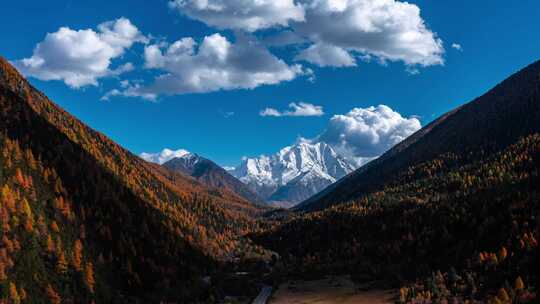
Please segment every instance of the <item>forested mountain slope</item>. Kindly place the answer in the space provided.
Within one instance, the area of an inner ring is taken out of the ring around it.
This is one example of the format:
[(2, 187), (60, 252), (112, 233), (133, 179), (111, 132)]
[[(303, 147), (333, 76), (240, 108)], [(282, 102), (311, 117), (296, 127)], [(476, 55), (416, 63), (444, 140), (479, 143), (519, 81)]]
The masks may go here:
[(91, 302), (102, 303), (134, 301), (138, 299), (144, 302), (175, 301), (183, 302), (209, 298), (217, 290), (201, 280), (203, 276), (212, 275), (221, 261), (232, 259), (250, 251), (251, 246), (239, 236), (253, 228), (253, 217), (259, 210), (246, 201), (206, 187), (194, 180), (145, 162), (122, 148), (101, 134), (89, 128), (57, 106), (36, 90), (4, 59), (0, 58), (0, 173), (1, 205), (0, 212), (2, 240), (0, 250), (0, 283), (2, 287), (2, 297), (12, 303), (29, 302)]
[(183, 156), (172, 159), (163, 164), (162, 166), (175, 172), (179, 172), (192, 177), (210, 187), (225, 190), (235, 194), (250, 202), (261, 205), (264, 205), (264, 200), (249, 187), (233, 176), (224, 169), (212, 161), (203, 157), (193, 153), (190, 153)]
[(291, 219), (276, 224), (265, 232), (252, 236), (260, 243), (280, 253), (284, 264), (284, 271), (289, 274), (309, 273), (314, 274), (351, 273), (355, 276), (381, 280), (393, 286), (401, 286), (400, 301), (417, 303), (477, 301), (481, 303), (535, 303), (539, 280), (540, 256), (538, 241), (540, 229), (540, 64), (537, 62), (511, 77), (483, 96), (435, 121), (370, 165), (357, 171), (302, 206), (301, 211), (323, 209), (319, 211), (298, 212)]
[(536, 62), (510, 77), (482, 96), (444, 115), (397, 145), (378, 159), (359, 169), (301, 204), (298, 210), (319, 210), (332, 205), (358, 199), (372, 192), (379, 190), (401, 172), (406, 171), (409, 167), (432, 159), (444, 153), (462, 153), (482, 150), (488, 154), (496, 152), (514, 143), (521, 137), (540, 131), (540, 62)]

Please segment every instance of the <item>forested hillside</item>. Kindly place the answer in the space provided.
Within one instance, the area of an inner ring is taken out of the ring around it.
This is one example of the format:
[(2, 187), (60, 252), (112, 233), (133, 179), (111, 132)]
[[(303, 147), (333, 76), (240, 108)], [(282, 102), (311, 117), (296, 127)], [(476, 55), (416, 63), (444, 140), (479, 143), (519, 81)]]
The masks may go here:
[(500, 303), (534, 303), (538, 289), (540, 262), (538, 239), (540, 231), (540, 132), (540, 63), (535, 63), (510, 78), (482, 97), (444, 116), (395, 147), (380, 159), (350, 175), (303, 205), (291, 219), (275, 224), (265, 232), (253, 236), (259, 243), (279, 252), (283, 259), (285, 273), (289, 275), (304, 274), (352, 273), (359, 278), (379, 279), (391, 286), (400, 286), (400, 302), (434, 303), (474, 301)]
[(261, 205), (265, 205), (265, 201), (248, 186), (244, 184), (221, 167), (212, 161), (210, 160), (195, 154), (189, 153), (189, 154), (176, 158), (170, 160), (163, 164), (162, 166), (172, 171), (181, 173), (193, 177), (198, 181), (210, 187), (216, 188), (224, 191), (228, 191), (233, 195), (237, 195), (246, 200), (255, 204)]
[(540, 132), (540, 62), (535, 62), (502, 82), (485, 94), (466, 104), (445, 114), (397, 145), (382, 156), (344, 178), (303, 203), (298, 210), (320, 210), (332, 205), (358, 199), (367, 194), (379, 190), (399, 173), (408, 170), (408, 168), (433, 159), (445, 153), (454, 153), (461, 156), (467, 151), (476, 151), (483, 150), (486, 155), (497, 152), (516, 142), (521, 137)]
[(49, 301), (53, 303), (88, 302), (102, 303), (143, 301), (147, 302), (170, 301), (182, 302), (211, 299), (220, 289), (201, 278), (215, 274), (221, 263), (250, 254), (256, 248), (242, 238), (242, 234), (251, 230), (254, 224), (253, 216), (260, 211), (246, 201), (214, 189), (210, 189), (191, 179), (145, 162), (117, 145), (98, 132), (92, 130), (62, 110), (26, 82), (9, 63), (0, 58), (0, 184), (2, 205), (0, 210), (2, 241), (0, 249), (0, 281), (3, 299), (9, 303), (40, 303)]

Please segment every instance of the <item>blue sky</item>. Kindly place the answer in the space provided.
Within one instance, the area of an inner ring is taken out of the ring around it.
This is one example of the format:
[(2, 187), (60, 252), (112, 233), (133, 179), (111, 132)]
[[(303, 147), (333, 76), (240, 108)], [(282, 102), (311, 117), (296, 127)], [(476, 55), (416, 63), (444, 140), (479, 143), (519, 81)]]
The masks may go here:
[[(194, 89), (179, 87), (159, 89), (154, 101), (138, 97), (113, 96), (107, 101), (99, 100), (112, 89), (123, 90), (120, 81), (129, 80), (131, 85), (151, 86), (157, 75), (172, 72), (165, 67), (150, 69), (144, 54), (149, 45), (159, 45), (163, 54), (170, 44), (184, 37), (190, 37), (200, 45), (205, 37), (216, 34), (234, 44), (242, 34), (259, 43), (266, 37), (289, 29), (300, 30), (289, 25), (292, 21), (275, 20), (279, 14), (268, 17), (275, 22), (291, 22), (285, 26), (271, 26), (242, 33), (242, 26), (220, 23), (200, 12), (172, 6), (166, 1), (119, 0), (115, 1), (3, 1), (0, 6), (3, 13), (0, 22), (0, 54), (13, 62), (25, 58), (31, 58), (36, 45), (44, 40), (47, 33), (57, 32), (63, 26), (73, 30), (90, 29), (98, 31), (98, 24), (124, 17), (145, 37), (121, 50), (121, 55), (112, 57), (109, 75), (96, 77), (96, 83), (75, 88), (60, 80), (43, 80), (43, 76), (30, 78), (31, 82), (64, 108), (92, 127), (104, 133), (123, 146), (135, 153), (160, 151), (164, 148), (185, 149), (201, 154), (223, 165), (237, 165), (242, 157), (273, 153), (285, 146), (294, 143), (298, 137), (314, 138), (326, 129), (333, 115), (347, 113), (353, 109), (385, 104), (406, 119), (415, 115), (423, 125), (441, 114), (478, 96), (517, 70), (540, 58), (540, 4), (535, 0), (515, 1), (409, 1), (418, 8), (426, 29), (442, 42), (443, 52), (434, 57), (444, 59), (444, 65), (435, 63), (432, 55), (412, 60), (411, 50), (397, 54), (398, 59), (381, 64), (380, 57), (372, 53), (370, 62), (360, 59), (366, 53), (349, 51), (356, 59), (355, 67), (323, 66), (314, 62), (295, 60), (295, 56), (310, 45), (320, 41), (315, 38), (303, 44), (283, 47), (265, 47), (276, 60), (281, 60), (290, 70), (295, 65), (301, 65), (303, 70), (290, 80), (281, 80), (269, 85), (245, 84), (254, 88), (235, 89), (236, 82), (193, 93)], [(303, 102), (322, 107), (324, 115), (271, 117), (258, 115), (268, 107), (283, 111), (293, 102)], [(129, 61), (133, 69), (115, 76), (112, 71)], [(254, 77), (242, 74), (241, 83), (249, 83)], [(461, 45), (461, 51), (451, 46), (455, 43)], [(432, 60), (424, 67), (421, 60)], [(308, 31), (312, 38), (319, 34)], [(393, 52), (382, 47), (378, 51)], [(226, 4), (236, 1), (219, 1)]]

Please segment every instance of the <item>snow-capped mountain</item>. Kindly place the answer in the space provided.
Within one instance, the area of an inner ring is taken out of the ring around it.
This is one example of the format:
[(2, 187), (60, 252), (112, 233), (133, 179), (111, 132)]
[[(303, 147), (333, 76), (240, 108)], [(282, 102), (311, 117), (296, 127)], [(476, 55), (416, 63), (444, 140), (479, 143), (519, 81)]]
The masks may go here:
[(323, 142), (313, 142), (302, 140), (294, 145), (283, 148), (277, 153), (271, 156), (261, 156), (257, 158), (248, 158), (231, 173), (243, 182), (247, 184), (266, 200), (273, 202), (281, 202), (286, 205), (294, 205), (310, 197), (347, 174), (356, 169), (355, 163), (338, 154), (331, 146)]

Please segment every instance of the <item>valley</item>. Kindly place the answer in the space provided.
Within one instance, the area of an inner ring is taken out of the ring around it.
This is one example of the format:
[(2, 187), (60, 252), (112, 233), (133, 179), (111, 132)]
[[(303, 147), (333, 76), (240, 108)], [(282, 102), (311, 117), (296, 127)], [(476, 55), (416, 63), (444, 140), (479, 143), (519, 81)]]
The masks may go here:
[[(163, 163), (146, 162), (66, 112), (28, 82), (8, 61), (0, 58), (0, 169), (1, 209), (0, 283), (6, 303), (218, 303), (251, 302), (262, 290), (261, 303), (269, 296), (269, 303), (534, 303), (537, 299), (538, 285), (540, 214), (540, 61), (529, 65), (478, 98), (438, 118), (363, 167), (356, 168), (324, 142), (299, 142), (270, 157), (248, 159), (231, 173), (210, 160), (189, 152)], [(300, 203), (291, 209), (273, 208), (271, 201)]]
[(268, 304), (290, 304), (321, 303), (336, 304), (340, 303), (347, 304), (383, 304), (395, 302), (396, 294), (396, 290), (379, 290), (367, 284), (363, 285), (353, 283), (348, 276), (340, 276), (326, 278), (314, 281), (291, 281), (281, 284), (270, 300)]

